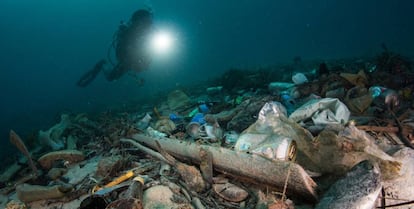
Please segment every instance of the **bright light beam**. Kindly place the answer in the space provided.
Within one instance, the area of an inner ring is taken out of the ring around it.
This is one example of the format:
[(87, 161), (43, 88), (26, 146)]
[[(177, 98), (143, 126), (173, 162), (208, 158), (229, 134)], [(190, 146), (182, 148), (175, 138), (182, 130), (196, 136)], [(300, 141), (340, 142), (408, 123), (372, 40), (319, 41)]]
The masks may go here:
[(151, 47), (153, 52), (157, 54), (166, 54), (170, 52), (172, 50), (174, 39), (172, 35), (166, 31), (160, 31), (156, 33), (154, 33), (152, 38), (151, 41)]

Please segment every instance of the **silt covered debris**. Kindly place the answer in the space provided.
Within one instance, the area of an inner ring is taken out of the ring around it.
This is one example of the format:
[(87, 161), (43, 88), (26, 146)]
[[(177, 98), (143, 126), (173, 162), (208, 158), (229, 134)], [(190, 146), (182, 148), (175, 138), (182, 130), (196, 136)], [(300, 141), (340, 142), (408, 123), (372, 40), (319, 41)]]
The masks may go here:
[(26, 147), (24, 138), (11, 130), (10, 141), (22, 154), (18, 162), (7, 166), (0, 175), (1, 187), (0, 205), (5, 208), (217, 208), (368, 208), (392, 205), (397, 208), (406, 208), (413, 200), (414, 183), (410, 178), (414, 172), (413, 163), (414, 118), (413, 101), (414, 72), (410, 61), (402, 56), (385, 51), (376, 57), (325, 61), (302, 61), (296, 58), (294, 63), (254, 69), (230, 69), (220, 77), (198, 85), (175, 89), (163, 95), (159, 102), (137, 105), (127, 110), (118, 109), (94, 115), (84, 114), (62, 114), (60, 121), (48, 130), (39, 130), (36, 141), (32, 147)]

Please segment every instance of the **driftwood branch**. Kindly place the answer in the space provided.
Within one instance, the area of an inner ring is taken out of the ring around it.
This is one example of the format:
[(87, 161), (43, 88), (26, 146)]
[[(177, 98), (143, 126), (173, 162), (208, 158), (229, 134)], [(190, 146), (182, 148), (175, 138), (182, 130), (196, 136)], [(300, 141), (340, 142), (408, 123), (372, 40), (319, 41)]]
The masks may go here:
[(394, 126), (389, 127), (375, 126), (356, 126), (358, 129), (366, 131), (383, 132), (396, 133), (400, 130), (399, 129), (398, 127), (392, 127)]
[(33, 178), (37, 178), (38, 172), (36, 167), (34, 164), (29, 152), (27, 148), (22, 140), (19, 135), (18, 135), (12, 130), (10, 130), (10, 136), (9, 138), (11, 143), (16, 146), (23, 155), (27, 157), (28, 161), (28, 163), (33, 172), (32, 176)]
[(219, 147), (215, 147), (165, 138), (156, 139), (140, 134), (136, 134), (131, 137), (136, 141), (145, 144), (155, 149), (157, 148), (156, 140), (160, 143), (164, 150), (175, 157), (198, 164), (202, 161), (199, 154), (201, 149), (207, 150), (213, 154), (213, 166), (215, 170), (233, 176), (238, 177), (251, 183), (261, 184), (282, 189), (289, 174), (287, 193), (293, 195), (313, 201), (317, 199), (316, 190), (316, 184), (300, 165), (292, 162), (280, 161), (271, 161), (262, 157), (245, 153), (233, 151), (229, 149)]
[(153, 150), (142, 145), (131, 139), (120, 139), (120, 141), (125, 143), (129, 143), (133, 145), (142, 151), (162, 161), (167, 163), (168, 161), (159, 153)]

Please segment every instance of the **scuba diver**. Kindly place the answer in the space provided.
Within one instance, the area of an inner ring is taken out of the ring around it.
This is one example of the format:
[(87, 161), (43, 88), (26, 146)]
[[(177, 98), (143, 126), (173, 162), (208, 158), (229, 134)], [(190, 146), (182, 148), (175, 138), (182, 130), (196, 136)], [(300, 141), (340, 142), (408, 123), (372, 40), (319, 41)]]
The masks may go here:
[[(148, 68), (151, 62), (151, 57), (148, 47), (150, 35), (153, 29), (152, 13), (144, 9), (135, 11), (127, 23), (122, 22), (114, 36), (112, 43), (108, 50), (108, 58), (109, 62), (112, 66), (111, 69), (107, 69), (107, 61), (104, 59), (98, 61), (92, 69), (86, 73), (78, 80), (77, 85), (81, 87), (85, 87), (91, 83), (102, 70), (107, 81), (112, 81), (117, 80), (127, 72), (131, 70), (136, 72), (140, 72)], [(113, 63), (111, 60), (111, 54), (113, 49), (114, 51), (117, 62)]]

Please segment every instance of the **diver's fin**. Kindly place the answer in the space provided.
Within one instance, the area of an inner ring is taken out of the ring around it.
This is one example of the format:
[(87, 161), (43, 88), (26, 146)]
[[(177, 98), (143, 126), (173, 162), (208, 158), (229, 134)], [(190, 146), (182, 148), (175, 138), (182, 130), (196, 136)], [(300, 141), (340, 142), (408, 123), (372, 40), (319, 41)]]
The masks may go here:
[(101, 60), (95, 64), (95, 65), (91, 70), (87, 72), (77, 81), (77, 85), (81, 87), (85, 87), (90, 84), (103, 69), (106, 62), (103, 58), (102, 60)]

